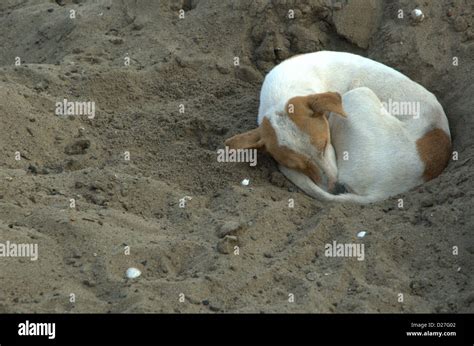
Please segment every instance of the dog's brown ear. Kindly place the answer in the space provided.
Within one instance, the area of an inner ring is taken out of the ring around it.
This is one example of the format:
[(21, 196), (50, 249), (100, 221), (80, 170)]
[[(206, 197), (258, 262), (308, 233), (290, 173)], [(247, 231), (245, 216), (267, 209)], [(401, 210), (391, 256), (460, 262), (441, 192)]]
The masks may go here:
[(333, 112), (343, 117), (347, 117), (342, 105), (342, 99), (340, 94), (336, 92), (328, 92), (324, 93), (314, 94), (308, 96), (308, 105), (314, 112), (313, 116), (318, 116), (323, 114), (326, 112)]
[(344, 117), (348, 117), (342, 107), (342, 100), (340, 94), (336, 92), (325, 92), (327, 93), (310, 94), (312, 95), (292, 97), (286, 106), (287, 113), (290, 115), (316, 117), (321, 116), (327, 112), (334, 112)]
[(264, 141), (261, 135), (261, 127), (254, 129), (244, 133), (236, 135), (230, 138), (225, 141), (225, 145), (233, 149), (258, 149), (264, 147)]

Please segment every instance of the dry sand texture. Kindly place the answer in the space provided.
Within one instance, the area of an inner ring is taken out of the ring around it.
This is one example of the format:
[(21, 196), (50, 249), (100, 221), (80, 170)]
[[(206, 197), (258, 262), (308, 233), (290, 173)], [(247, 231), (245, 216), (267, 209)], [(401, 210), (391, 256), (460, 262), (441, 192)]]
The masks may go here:
[[(427, 1), (340, 1), (184, 0), (180, 1), (110, 0), (1, 0), (0, 5), (0, 120), (0, 242), (38, 243), (39, 259), (0, 257), (0, 312), (474, 312), (473, 272), (474, 244), (473, 238), (474, 96), (473, 76), (474, 58), (473, 2), (469, 0)], [(325, 49), (358, 53), (392, 66), (435, 93), (448, 114), (458, 160), (452, 160), (443, 175), (408, 193), (368, 206), (329, 204), (312, 200), (283, 178), (272, 159), (259, 153), (258, 165), (216, 162), (217, 150), (226, 138), (255, 127), (259, 92), (264, 75), (279, 62), (293, 55)], [(95, 118), (55, 115), (55, 103), (63, 100), (96, 102)], [(365, 244), (365, 259), (325, 257), (325, 244), (334, 242)], [(426, 14), (423, 22), (415, 24), (408, 15), (417, 6)], [(142, 270), (141, 277), (130, 281), (123, 275), (130, 266)], [(180, 198), (193, 197), (180, 209)], [(362, 240), (355, 237), (360, 230), (368, 232)], [(247, 187), (240, 184), (243, 178), (251, 180)], [(289, 208), (289, 199), (294, 199), (294, 208)], [(16, 57), (21, 58), (21, 65), (15, 66)]]

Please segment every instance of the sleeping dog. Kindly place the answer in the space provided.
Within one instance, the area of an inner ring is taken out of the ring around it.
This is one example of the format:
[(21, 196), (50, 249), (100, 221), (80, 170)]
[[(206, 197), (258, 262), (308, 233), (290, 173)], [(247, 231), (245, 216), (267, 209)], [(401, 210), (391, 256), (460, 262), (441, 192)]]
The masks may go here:
[[(327, 201), (350, 201), (362, 203), (374, 202), (406, 191), (439, 175), (448, 163), (451, 152), (451, 139), (447, 117), (434, 95), (396, 70), (374, 61), (357, 55), (339, 52), (322, 51), (298, 56), (289, 59), (276, 66), (265, 78), (261, 92), (257, 128), (226, 140), (226, 145), (234, 149), (261, 149), (267, 151), (278, 163), (282, 173), (310, 196)], [(336, 187), (343, 184), (349, 193), (334, 194)], [(407, 108), (399, 105), (414, 105), (408, 113)]]

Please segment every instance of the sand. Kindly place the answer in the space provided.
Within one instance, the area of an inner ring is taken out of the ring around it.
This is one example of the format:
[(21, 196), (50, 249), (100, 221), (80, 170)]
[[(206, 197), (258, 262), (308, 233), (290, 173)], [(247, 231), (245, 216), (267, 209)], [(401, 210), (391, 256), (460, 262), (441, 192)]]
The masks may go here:
[[(38, 244), (38, 261), (25, 257), (0, 257), (0, 312), (474, 312), (473, 176), (474, 172), (474, 86), (471, 72), (474, 67), (473, 5), (470, 0), (441, 2), (405, 1), (222, 1), (200, 0), (164, 1), (8, 0), (0, 2), (0, 149), (0, 243), (9, 242)], [(436, 94), (448, 115), (456, 157), (439, 177), (407, 193), (367, 206), (323, 203), (308, 197), (283, 177), (271, 158), (260, 152), (257, 165), (217, 162), (217, 151), (228, 137), (255, 127), (261, 84), (266, 73), (281, 61), (294, 55), (319, 50), (334, 50), (358, 53), (398, 69)], [(335, 242), (365, 244), (365, 260), (325, 256), (325, 245)], [(95, 117), (89, 120), (86, 115), (56, 116), (56, 102), (71, 101), (96, 102)], [(415, 24), (408, 15), (418, 5), (426, 15), (424, 21)], [(124, 272), (132, 266), (143, 272), (137, 279), (127, 279)], [(242, 179), (249, 179), (249, 186), (241, 185)], [(73, 9), (77, 18), (69, 18)]]

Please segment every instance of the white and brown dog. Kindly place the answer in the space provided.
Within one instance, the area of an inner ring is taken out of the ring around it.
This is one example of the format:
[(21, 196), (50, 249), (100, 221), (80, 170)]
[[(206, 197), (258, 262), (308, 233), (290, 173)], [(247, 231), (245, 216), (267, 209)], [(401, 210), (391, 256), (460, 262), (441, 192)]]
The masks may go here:
[[(261, 92), (258, 119), (259, 128), (227, 139), (226, 145), (235, 149), (264, 149), (277, 161), (283, 174), (310, 196), (324, 200), (366, 203), (377, 201), (406, 191), (439, 175), (448, 163), (451, 152), (451, 139), (447, 118), (441, 106), (434, 95), (396, 70), (374, 61), (357, 55), (339, 52), (322, 51), (298, 56), (288, 59), (277, 66), (266, 76)], [(334, 195), (336, 183), (344, 185), (349, 193)], [(416, 112), (408, 114), (400, 105), (412, 105)], [(388, 113), (387, 105), (396, 105), (397, 111)]]

